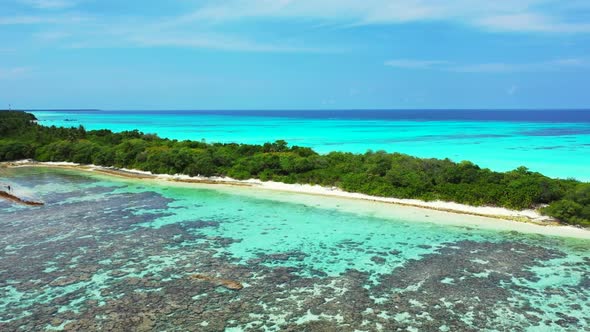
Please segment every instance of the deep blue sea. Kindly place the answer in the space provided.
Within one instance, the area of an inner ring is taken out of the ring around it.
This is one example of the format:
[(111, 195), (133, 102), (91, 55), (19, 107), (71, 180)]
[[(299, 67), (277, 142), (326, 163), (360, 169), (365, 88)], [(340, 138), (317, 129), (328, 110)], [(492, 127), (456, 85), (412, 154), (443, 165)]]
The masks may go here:
[(449, 158), (456, 161), (469, 160), (493, 170), (504, 171), (523, 166), (550, 176), (565, 178), (571, 177), (590, 181), (590, 110), (354, 110), (260, 111), (254, 110), (232, 111), (217, 111), (213, 110), (193, 111), (164, 110), (160, 111), (119, 111), (52, 110), (33, 112), (44, 125), (69, 126), (83, 125), (88, 129), (108, 129), (119, 131), (135, 129), (173, 139), (204, 140), (208, 142), (233, 142), (257, 144), (282, 139), (293, 145), (308, 146), (323, 154), (332, 151), (364, 152), (370, 149), (405, 153), (420, 157)]

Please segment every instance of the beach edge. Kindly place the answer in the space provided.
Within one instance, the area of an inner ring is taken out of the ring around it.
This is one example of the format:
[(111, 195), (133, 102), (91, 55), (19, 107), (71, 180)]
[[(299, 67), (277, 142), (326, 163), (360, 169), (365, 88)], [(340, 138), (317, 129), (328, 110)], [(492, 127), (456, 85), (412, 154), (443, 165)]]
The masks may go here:
[(257, 179), (239, 180), (227, 177), (207, 177), (199, 176), (156, 174), (146, 171), (131, 169), (80, 164), (69, 162), (40, 162), (32, 160), (21, 160), (8, 162), (0, 162), (0, 166), (9, 168), (28, 167), (65, 168), (135, 179), (150, 179), (186, 183), (213, 184), (248, 187), (310, 195), (314, 195), (353, 199), (391, 204), (450, 213), (530, 223), (545, 226), (568, 226), (551, 217), (542, 215), (536, 210), (529, 209), (525, 210), (512, 210), (500, 207), (482, 206), (474, 206), (452, 202), (438, 201), (424, 201), (416, 199), (403, 199), (388, 197), (372, 196), (366, 194), (347, 192), (335, 187), (324, 187), (319, 185), (301, 184), (292, 184), (270, 181), (262, 181)]

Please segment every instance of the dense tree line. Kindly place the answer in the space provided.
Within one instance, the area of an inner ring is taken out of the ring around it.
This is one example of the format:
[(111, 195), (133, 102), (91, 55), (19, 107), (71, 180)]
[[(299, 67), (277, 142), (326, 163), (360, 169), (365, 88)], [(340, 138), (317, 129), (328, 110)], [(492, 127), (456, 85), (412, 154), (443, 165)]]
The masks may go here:
[(253, 178), (290, 183), (301, 183), (335, 186), (347, 191), (379, 196), (428, 200), (442, 200), (475, 205), (490, 205), (516, 209), (533, 208), (543, 204), (550, 204), (541, 211), (568, 223), (590, 226), (590, 184), (571, 180), (552, 179), (523, 167), (504, 173), (483, 169), (468, 161), (456, 163), (448, 159), (422, 159), (403, 154), (369, 151), (363, 154), (337, 152), (321, 155), (306, 147), (290, 146), (283, 140), (261, 145), (207, 143), (200, 141), (181, 141), (164, 139), (152, 134), (145, 134), (136, 130), (117, 133), (106, 130), (86, 131), (83, 127), (73, 128), (38, 126), (33, 115), (23, 112), (0, 112), (0, 160), (6, 161), (30, 158), (40, 161), (67, 161), (79, 163), (140, 169), (156, 173), (213, 176), (227, 176), (239, 179)]

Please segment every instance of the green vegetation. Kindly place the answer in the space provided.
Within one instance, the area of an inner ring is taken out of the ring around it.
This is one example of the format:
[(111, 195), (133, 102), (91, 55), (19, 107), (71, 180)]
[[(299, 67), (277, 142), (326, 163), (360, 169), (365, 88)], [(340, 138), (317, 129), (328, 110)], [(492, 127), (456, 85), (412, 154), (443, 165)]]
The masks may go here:
[(590, 226), (590, 184), (571, 180), (552, 179), (523, 167), (504, 173), (483, 169), (467, 161), (456, 163), (450, 160), (422, 159), (402, 154), (370, 151), (364, 154), (333, 152), (326, 155), (320, 155), (309, 148), (293, 146), (289, 147), (285, 141), (278, 141), (261, 145), (207, 143), (196, 141), (182, 141), (163, 139), (155, 135), (132, 131), (114, 133), (108, 130), (87, 131), (83, 128), (63, 128), (40, 126), (34, 120), (34, 116), (23, 112), (0, 112), (0, 162), (29, 158), (41, 161), (67, 161), (85, 164), (131, 168), (160, 173), (211, 176), (216, 175), (244, 179), (254, 178), (290, 183), (302, 183), (335, 186), (347, 191), (379, 196), (428, 200), (442, 200), (474, 205), (488, 205), (519, 209), (531, 208), (544, 204), (550, 204), (541, 211), (566, 223)]

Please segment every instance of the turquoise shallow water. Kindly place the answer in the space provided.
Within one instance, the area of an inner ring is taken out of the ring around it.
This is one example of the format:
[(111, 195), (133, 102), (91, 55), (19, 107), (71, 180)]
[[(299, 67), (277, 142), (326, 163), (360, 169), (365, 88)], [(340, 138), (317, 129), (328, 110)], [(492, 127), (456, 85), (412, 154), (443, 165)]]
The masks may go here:
[[(249, 188), (197, 186), (122, 179), (67, 170), (20, 168), (3, 170), (3, 179), (42, 198), (48, 205), (38, 208), (15, 206), (0, 200), (0, 331), (67, 330), (133, 330), (256, 331), (493, 331), (590, 331), (590, 241), (440, 224), (439, 220), (453, 216), (423, 209), (418, 216), (410, 217), (394, 209), (389, 213), (366, 213), (363, 202), (276, 193), (272, 195)], [(221, 279), (243, 283), (244, 288), (238, 291), (224, 288)], [(196, 273), (213, 279), (192, 278)]]
[(211, 142), (261, 143), (283, 139), (294, 145), (309, 146), (321, 153), (333, 151), (365, 152), (369, 149), (404, 153), (421, 157), (451, 158), (456, 161), (469, 160), (485, 167), (500, 171), (511, 170), (523, 165), (549, 176), (566, 178), (571, 177), (590, 182), (590, 122), (590, 111), (509, 111), (495, 112), (475, 111), (438, 111), (434, 113), (390, 112), (381, 111), (374, 114), (364, 114), (370, 111), (337, 111), (333, 113), (295, 112), (164, 112), (115, 111), (103, 112), (90, 112), (54, 111), (33, 112), (44, 125), (77, 126), (81, 124), (90, 129), (109, 129), (118, 131), (138, 129), (147, 133), (157, 133), (161, 136), (176, 139), (204, 140)]

